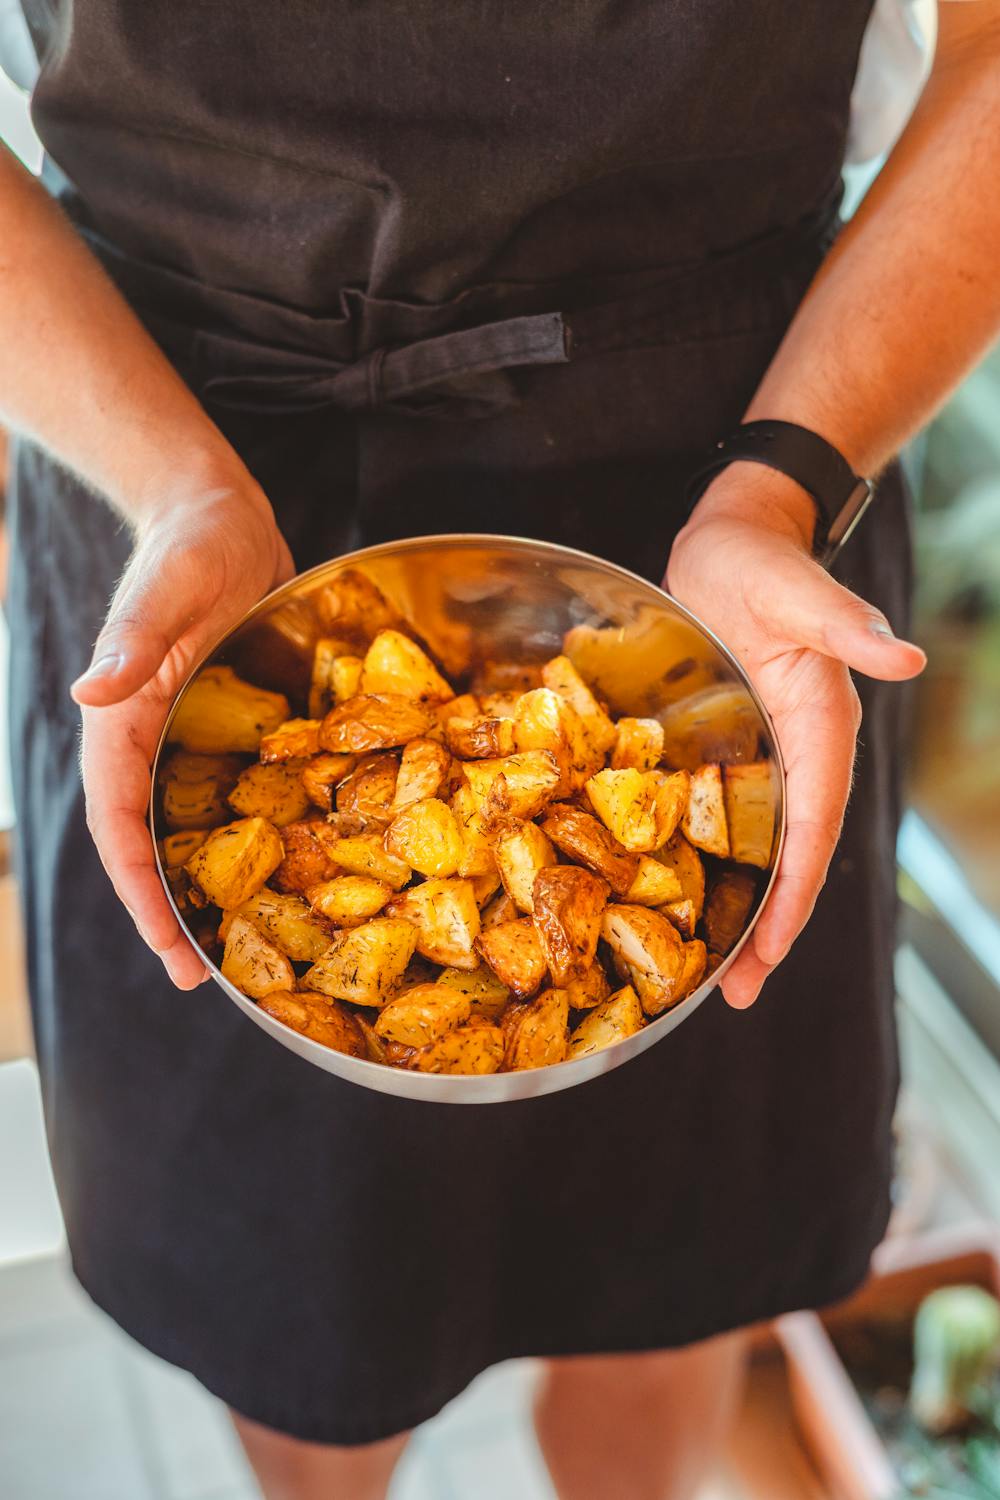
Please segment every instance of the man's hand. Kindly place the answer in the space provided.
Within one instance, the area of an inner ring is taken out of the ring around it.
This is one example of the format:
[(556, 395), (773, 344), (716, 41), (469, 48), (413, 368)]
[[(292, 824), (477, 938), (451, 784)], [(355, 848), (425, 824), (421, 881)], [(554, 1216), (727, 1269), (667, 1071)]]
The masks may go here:
[(243, 471), (217, 485), (174, 480), (163, 493), (144, 502), (135, 550), (112, 603), (88, 672), (73, 685), (73, 696), (83, 707), (82, 765), (89, 825), (107, 873), (145, 942), (160, 956), (175, 985), (193, 989), (208, 973), (171, 911), (158, 877), (146, 817), (150, 786), (150, 763), (171, 702), (196, 658), (272, 588), (293, 575), (293, 563), (264, 495)]
[(848, 668), (885, 681), (907, 680), (921, 672), (926, 659), (918, 646), (896, 639), (882, 613), (835, 582), (809, 555), (806, 520), (809, 503), (785, 504), (792, 482), (762, 469), (746, 477), (747, 465), (733, 465), (715, 481), (674, 544), (665, 581), (672, 594), (712, 628), (741, 660), (772, 717), (787, 771), (786, 839), (776, 885), (752, 937), (723, 982), (724, 998), (736, 1009), (753, 1004), (768, 973), (781, 962), (811, 914), (839, 835), (850, 788), (860, 705)]

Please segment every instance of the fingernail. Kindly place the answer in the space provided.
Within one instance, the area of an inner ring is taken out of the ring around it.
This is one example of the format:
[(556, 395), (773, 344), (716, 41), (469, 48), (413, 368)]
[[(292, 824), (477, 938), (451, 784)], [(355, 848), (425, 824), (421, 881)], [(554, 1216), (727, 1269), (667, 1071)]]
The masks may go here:
[(897, 639), (888, 623), (880, 621), (872, 624), (870, 628), (872, 634), (882, 639), (893, 641)]
[(86, 671), (74, 682), (73, 686), (99, 678), (113, 675), (121, 666), (124, 657), (119, 653), (106, 653), (95, 660)]

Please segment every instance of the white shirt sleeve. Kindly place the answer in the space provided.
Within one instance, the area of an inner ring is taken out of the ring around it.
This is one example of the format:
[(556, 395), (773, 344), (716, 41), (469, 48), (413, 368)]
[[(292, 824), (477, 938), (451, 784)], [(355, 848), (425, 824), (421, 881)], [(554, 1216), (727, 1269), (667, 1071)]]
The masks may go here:
[(862, 44), (852, 100), (847, 162), (855, 165), (875, 161), (889, 151), (908, 120), (930, 72), (937, 32), (937, 0), (876, 0)]

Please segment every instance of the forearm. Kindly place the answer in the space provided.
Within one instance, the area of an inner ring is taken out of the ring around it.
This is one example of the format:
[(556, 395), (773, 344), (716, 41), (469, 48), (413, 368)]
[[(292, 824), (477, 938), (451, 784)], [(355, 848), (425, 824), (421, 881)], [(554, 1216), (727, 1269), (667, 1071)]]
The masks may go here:
[(204, 486), (223, 481), (240, 467), (233, 452), (104, 272), (42, 188), (4, 148), (0, 146), (0, 221), (5, 225), (0, 257), (0, 418), (7, 427), (30, 436), (107, 497), (131, 523), (140, 520), (153, 495), (160, 496), (181, 467)]
[[(745, 419), (768, 417), (797, 422), (822, 434), (843, 452), (857, 472), (873, 475), (934, 413), (965, 374), (980, 359), (1000, 331), (1000, 284), (995, 267), (1000, 239), (1000, 196), (992, 189), (1000, 169), (1000, 5), (991, 0), (974, 4), (942, 6), (938, 55), (928, 85), (908, 127), (852, 221), (845, 228), (812, 285), (749, 406)], [(707, 506), (739, 504), (740, 492), (759, 491), (765, 476), (744, 464), (731, 466), (706, 494)], [(797, 486), (769, 474), (770, 500), (812, 527), (811, 505)]]

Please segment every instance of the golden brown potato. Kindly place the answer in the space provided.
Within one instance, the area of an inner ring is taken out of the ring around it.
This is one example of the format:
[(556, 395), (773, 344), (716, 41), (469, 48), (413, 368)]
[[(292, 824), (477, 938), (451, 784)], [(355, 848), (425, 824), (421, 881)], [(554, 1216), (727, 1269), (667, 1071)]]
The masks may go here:
[(481, 920), (481, 926), (484, 931), (492, 927), (517, 920), (519, 915), (516, 905), (506, 891), (501, 891), (482, 909)]
[(493, 835), (493, 852), (503, 885), (521, 912), (533, 912), (533, 891), (535, 878), (539, 870), (556, 864), (556, 853), (544, 832), (536, 824), (518, 819), (509, 819), (501, 823)]
[(305, 895), (312, 908), (328, 921), (341, 928), (356, 927), (376, 916), (384, 907), (392, 895), (392, 887), (369, 876), (342, 875), (309, 888)]
[(449, 1032), (437, 1041), (415, 1051), (406, 1065), (416, 1070), (431, 1073), (482, 1075), (498, 1071), (503, 1059), (505, 1037), (498, 1026), (470, 1023)]
[(159, 776), (164, 820), (170, 829), (179, 830), (216, 827), (230, 818), (227, 796), (235, 784), (243, 765), (239, 757), (222, 755), (201, 755), (174, 751), (161, 765)]
[(541, 669), (538, 665), (520, 664), (508, 661), (485, 660), (476, 669), (473, 675), (472, 690), (478, 695), (503, 693), (510, 694), (515, 698), (541, 685)]
[(553, 866), (539, 871), (536, 875), (533, 894), (533, 921), (540, 938), (555, 987), (562, 988), (574, 980), (581, 979), (594, 962), (603, 914), (609, 892), (608, 882), (590, 871), (573, 866)]
[(260, 999), (273, 990), (288, 990), (295, 985), (295, 971), (285, 954), (245, 917), (235, 915), (230, 922), (221, 969), (222, 975), (250, 998)]
[(576, 1010), (591, 1009), (600, 1004), (610, 996), (611, 988), (606, 974), (600, 962), (595, 962), (582, 977), (566, 986), (566, 993), (570, 1008)]
[(361, 569), (352, 567), (346, 569), (322, 589), (315, 602), (327, 629), (333, 628), (357, 639), (369, 639), (380, 630), (397, 627), (403, 623), (399, 612), (378, 587)]
[(569, 700), (548, 688), (539, 688), (521, 696), (514, 708), (518, 751), (547, 750), (554, 755), (561, 771), (561, 780), (555, 795), (568, 796), (580, 789), (588, 778), (604, 765), (603, 754), (597, 747), (585, 723)]
[[(529, 751), (492, 759), (468, 762), (464, 767), (466, 777), (481, 810), (493, 817), (511, 816), (526, 819), (533, 819), (550, 801), (561, 778), (559, 766), (550, 751)], [(502, 776), (502, 787), (497, 784)]]
[(603, 877), (616, 894), (623, 895), (633, 884), (639, 869), (639, 858), (624, 848), (607, 828), (588, 812), (566, 803), (559, 803), (549, 807), (541, 827), (552, 843), (572, 860), (584, 865)]
[(339, 869), (325, 849), (323, 840), (328, 826), (320, 820), (307, 819), (287, 826), (282, 830), (281, 838), (285, 852), (273, 876), (272, 883), (279, 892), (304, 894), (307, 889), (340, 873)]
[(310, 1039), (339, 1052), (369, 1060), (384, 1060), (372, 1056), (363, 1027), (368, 1025), (323, 994), (306, 991), (289, 992), (280, 990), (269, 993), (260, 1000), (260, 1008), (275, 1019)]
[(752, 761), (757, 755), (760, 725), (759, 714), (747, 690), (731, 684), (713, 684), (676, 703), (661, 715), (664, 732), (664, 759), (667, 764), (694, 772), (704, 763)]
[(619, 770), (607, 769), (590, 778), (586, 784), (586, 793), (595, 811), (618, 841), (628, 850), (638, 853), (651, 853), (663, 845), (674, 833), (686, 803), (689, 778), (685, 771), (669, 775), (656, 771), (640, 772), (632, 767)]
[(279, 828), (301, 819), (309, 809), (310, 799), (302, 780), (301, 767), (293, 763), (263, 764), (257, 763), (242, 772), (228, 798), (230, 806), (243, 817), (261, 816)]
[(385, 1042), (397, 1042), (407, 1046), (422, 1047), (436, 1040), (468, 1019), (472, 1010), (470, 998), (454, 987), (431, 982), (396, 995), (383, 1008), (374, 1024), (375, 1033)]
[(252, 817), (238, 820), (213, 831), (187, 862), (185, 868), (193, 881), (211, 902), (223, 909), (237, 907), (257, 893), (283, 862), (282, 835), (263, 817)]
[(655, 907), (660, 907), (671, 901), (679, 901), (682, 896), (681, 884), (676, 872), (653, 856), (640, 855), (637, 876), (625, 894), (627, 903)]
[(519, 1071), (557, 1064), (564, 1060), (566, 1054), (568, 1015), (568, 1003), (566, 991), (551, 989), (538, 996), (531, 1004), (516, 1007), (518, 1012), (505, 1032), (506, 1042), (504, 1069), (508, 1071)]
[(698, 987), (705, 975), (707, 963), (707, 951), (705, 943), (699, 939), (684, 943), (684, 961), (678, 981), (678, 1000), (686, 998)]
[(452, 753), (463, 759), (480, 759), (500, 757), (513, 753), (515, 746), (515, 724), (512, 718), (481, 715), (475, 718), (449, 717), (445, 725), (445, 740)]
[(433, 721), (433, 716), (425, 705), (399, 694), (384, 693), (377, 695), (358, 695), (332, 709), (322, 721), (319, 738), (321, 747), (329, 751), (360, 754), (401, 746), (413, 739), (425, 736)]
[(675, 833), (688, 807), (690, 794), (691, 776), (686, 770), (671, 772), (655, 770), (645, 774), (653, 778), (657, 788), (654, 812), (656, 831), (656, 849), (661, 848)]
[(294, 718), (281, 723), (273, 733), (262, 736), (259, 751), (260, 762), (268, 764), (309, 757), (317, 754), (319, 749), (318, 739), (320, 724), (318, 719)]
[(351, 651), (351, 641), (342, 637), (323, 637), (315, 641), (308, 704), (309, 717), (320, 721), (329, 712), (336, 702), (334, 691), (335, 664)]
[(683, 939), (691, 940), (695, 935), (698, 917), (694, 902), (689, 899), (683, 899), (664, 904), (657, 909), (667, 918), (680, 934)]
[(478, 949), (489, 968), (514, 996), (521, 998), (534, 994), (543, 982), (547, 972), (547, 962), (544, 949), (532, 921), (528, 918), (496, 924), (481, 932), (477, 944)]
[(704, 907), (705, 887), (704, 865), (699, 854), (678, 830), (665, 845), (656, 852), (655, 858), (673, 871), (680, 883), (680, 899), (690, 901), (694, 909), (694, 921), (699, 920)]
[(602, 935), (615, 955), (627, 968), (646, 1014), (652, 1016), (659, 1014), (679, 1000), (678, 987), (684, 963), (683, 943), (675, 928), (662, 914), (636, 905), (615, 905), (607, 908), (603, 918)]
[(628, 1038), (643, 1028), (644, 1020), (642, 1009), (633, 988), (626, 985), (589, 1012), (575, 1027), (568, 1040), (567, 1059), (571, 1060), (588, 1055)]
[(770, 867), (775, 828), (776, 801), (777, 797), (774, 768), (771, 762), (759, 761), (741, 765), (729, 765), (724, 768), (723, 786), (726, 822), (728, 827), (731, 857), (738, 862), (766, 869)]
[(210, 753), (257, 753), (263, 735), (273, 733), (289, 716), (289, 702), (283, 694), (264, 690), (242, 680), (228, 666), (211, 666), (203, 669), (189, 686), (170, 720), (167, 736), (168, 742), (179, 744), (188, 751)]
[(413, 924), (416, 935), (416, 949), (426, 958), (445, 966), (474, 970), (479, 962), (474, 945), (480, 931), (480, 915), (471, 881), (465, 879), (431, 878), (397, 896), (385, 909), (387, 915), (404, 919)]
[(412, 871), (406, 863), (385, 851), (382, 833), (363, 834), (339, 837), (331, 830), (321, 825), (319, 836), (323, 851), (329, 862), (328, 872), (311, 883), (316, 884), (342, 873), (371, 877), (390, 886), (395, 891), (401, 890), (412, 878)]
[(241, 906), (224, 914), (218, 930), (218, 937), (225, 943), (233, 921), (238, 917), (244, 918), (252, 923), (284, 954), (294, 962), (314, 962), (328, 948), (333, 936), (330, 926), (297, 896), (278, 893), (265, 886)]
[(542, 678), (544, 686), (551, 689), (569, 702), (583, 721), (588, 735), (597, 751), (603, 756), (613, 747), (616, 737), (615, 727), (603, 707), (599, 704), (570, 659), (565, 656), (559, 656), (546, 663), (542, 668)]
[(492, 1022), (496, 1022), (505, 1009), (510, 992), (485, 963), (481, 963), (475, 971), (466, 971), (452, 967), (442, 969), (437, 978), (437, 985), (454, 988), (467, 997), (470, 1003), (472, 1015), (478, 1015)]
[(730, 850), (729, 838), (723, 794), (721, 771), (719, 764), (707, 764), (699, 767), (690, 777), (690, 788), (687, 808), (682, 821), (682, 831), (690, 844), (720, 858), (728, 858)]
[(501, 878), (498, 870), (495, 869), (482, 875), (470, 877), (474, 890), (476, 902), (481, 911), (501, 887)]
[(709, 889), (704, 912), (704, 929), (708, 950), (724, 956), (732, 949), (745, 928), (756, 898), (757, 884), (753, 876), (743, 870), (724, 870), (719, 873)]
[(507, 719), (514, 717), (521, 694), (515, 691), (498, 691), (485, 694), (479, 700), (481, 713), (486, 716)]
[(335, 796), (337, 812), (356, 818), (364, 829), (384, 829), (391, 820), (399, 762), (396, 756), (390, 753), (375, 753), (362, 756), (353, 771), (338, 785)]
[(160, 841), (158, 850), (161, 862), (165, 869), (172, 869), (184, 865), (208, 837), (210, 829), (191, 829), (170, 834)]
[(387, 1046), (376, 1035), (372, 1023), (361, 1013), (353, 1013), (352, 1018), (362, 1034), (366, 1047), (367, 1060), (387, 1066), (389, 1062)]
[(611, 769), (633, 768), (641, 771), (651, 770), (658, 766), (663, 756), (663, 726), (658, 720), (649, 718), (623, 717), (616, 722), (616, 738), (611, 757)]
[(426, 877), (444, 878), (456, 874), (462, 858), (463, 846), (458, 824), (450, 808), (439, 799), (431, 798), (410, 805), (397, 813), (385, 834), (385, 846), (388, 852), (405, 861), (410, 867)]
[(497, 869), (491, 844), (486, 835), (479, 803), (469, 784), (461, 784), (451, 797), (450, 806), (456, 821), (462, 846), (457, 872), (462, 877), (476, 878), (493, 874)]
[(379, 1008), (392, 997), (413, 955), (417, 934), (413, 924), (384, 915), (357, 927), (338, 932), (326, 952), (304, 975), (303, 986), (336, 998)]
[(321, 752), (310, 758), (301, 769), (302, 784), (311, 802), (329, 812), (333, 808), (336, 788), (356, 768), (358, 756)]
[(393, 694), (414, 700), (447, 701), (454, 697), (453, 689), (441, 675), (425, 652), (415, 641), (396, 630), (386, 629), (376, 634), (365, 656), (360, 684), (361, 694)]
[(441, 702), (437, 701), (430, 702), (426, 705), (433, 713), (432, 725), (427, 732), (428, 737), (439, 743), (443, 743), (448, 720), (453, 717), (474, 719), (479, 716), (481, 709), (480, 701), (474, 694), (464, 694)]
[(362, 691), (360, 686), (363, 673), (363, 659), (352, 654), (346, 654), (333, 657), (330, 670), (330, 684), (332, 692), (332, 705), (341, 704)]
[(404, 747), (398, 773), (392, 809), (396, 812), (413, 803), (438, 796), (450, 770), (451, 756), (443, 746), (428, 738), (418, 738), (411, 741)]

